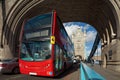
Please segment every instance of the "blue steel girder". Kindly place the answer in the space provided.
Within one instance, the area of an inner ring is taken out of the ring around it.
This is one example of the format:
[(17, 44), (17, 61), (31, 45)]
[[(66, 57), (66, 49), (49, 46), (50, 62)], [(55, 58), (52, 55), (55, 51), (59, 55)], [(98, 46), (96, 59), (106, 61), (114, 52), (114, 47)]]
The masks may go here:
[(93, 46), (89, 56), (88, 57), (88, 61), (90, 61), (90, 60), (94, 55), (98, 45), (100, 40), (99, 34), (97, 33)]

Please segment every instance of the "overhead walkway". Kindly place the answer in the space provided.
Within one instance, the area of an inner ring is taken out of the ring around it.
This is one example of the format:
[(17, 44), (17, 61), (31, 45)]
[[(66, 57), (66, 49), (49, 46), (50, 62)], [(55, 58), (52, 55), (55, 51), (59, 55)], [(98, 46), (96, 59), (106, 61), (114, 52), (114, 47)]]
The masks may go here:
[(88, 61), (90, 61), (90, 60), (94, 55), (98, 45), (100, 40), (99, 34), (97, 33), (93, 46), (89, 56), (88, 57)]

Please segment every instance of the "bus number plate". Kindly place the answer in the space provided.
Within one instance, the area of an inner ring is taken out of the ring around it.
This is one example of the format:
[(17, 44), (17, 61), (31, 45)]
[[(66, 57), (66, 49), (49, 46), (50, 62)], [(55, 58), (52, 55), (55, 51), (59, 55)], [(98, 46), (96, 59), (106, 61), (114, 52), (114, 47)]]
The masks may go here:
[(37, 73), (33, 72), (29, 72), (30, 75), (37, 75)]

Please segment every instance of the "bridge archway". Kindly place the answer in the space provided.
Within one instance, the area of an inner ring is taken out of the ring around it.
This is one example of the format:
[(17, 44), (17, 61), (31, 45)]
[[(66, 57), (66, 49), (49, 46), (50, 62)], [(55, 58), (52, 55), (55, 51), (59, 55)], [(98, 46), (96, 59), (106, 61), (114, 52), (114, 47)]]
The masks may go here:
[[(119, 5), (117, 0), (79, 0), (73, 1), (75, 0), (57, 0), (59, 1), (53, 0), (17, 0), (11, 8), (8, 13), (4, 24), (2, 33), (1, 42), (3, 49), (3, 54), (7, 55), (3, 58), (11, 58), (18, 55), (15, 53), (15, 49), (18, 44), (19, 44), (19, 40), (18, 40), (20, 32), (21, 27), (24, 20), (24, 19), (28, 19), (34, 16), (44, 13), (52, 11), (53, 9), (57, 10), (58, 14), (63, 22), (74, 22), (72, 21), (79, 22), (85, 22), (95, 27), (99, 34), (101, 38), (102, 42), (102, 45), (103, 53), (106, 48), (108, 49), (106, 50), (113, 49), (108, 47), (113, 46), (113, 42), (114, 44), (119, 43), (116, 47), (116, 56), (120, 55), (119, 53), (120, 51), (118, 46), (120, 45), (120, 40), (119, 42), (120, 36), (120, 13), (120, 5)], [(116, 59), (119, 60), (119, 57)]]
[(106, 68), (107, 66), (107, 55), (105, 53), (104, 58), (104, 59), (102, 63), (103, 63), (103, 67)]

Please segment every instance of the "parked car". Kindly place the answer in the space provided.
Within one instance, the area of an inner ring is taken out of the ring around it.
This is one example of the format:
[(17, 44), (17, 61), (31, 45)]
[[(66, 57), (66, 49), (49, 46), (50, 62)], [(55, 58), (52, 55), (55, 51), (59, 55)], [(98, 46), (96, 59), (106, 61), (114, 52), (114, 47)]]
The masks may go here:
[(12, 59), (0, 60), (0, 72), (3, 73), (15, 73), (15, 74), (19, 73), (19, 67), (18, 58), (16, 58)]

